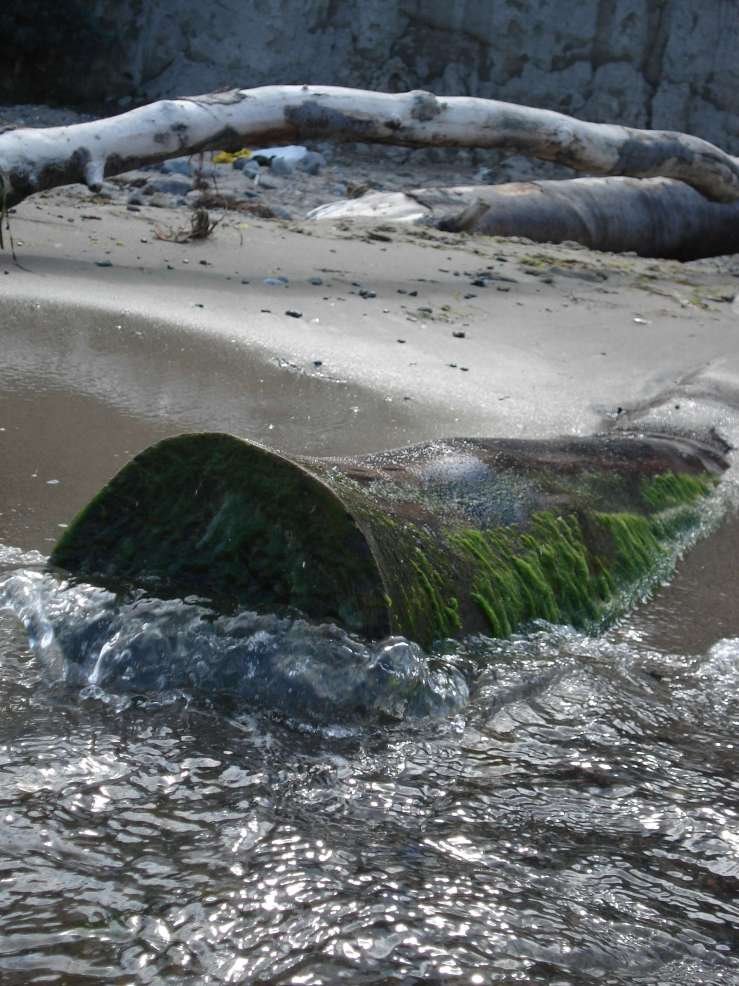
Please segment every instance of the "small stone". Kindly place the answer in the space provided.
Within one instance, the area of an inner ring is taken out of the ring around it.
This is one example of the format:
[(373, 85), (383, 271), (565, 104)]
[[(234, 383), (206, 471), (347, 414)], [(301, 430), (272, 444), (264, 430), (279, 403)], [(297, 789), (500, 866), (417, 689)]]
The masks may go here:
[(325, 157), (318, 152), (308, 151), (302, 159), (297, 164), (298, 169), (312, 176), (318, 175), (326, 163)]
[(323, 365), (323, 361), (321, 360), (314, 360), (313, 363), (314, 366), (319, 367)]
[(459, 338), (461, 339), (466, 337), (466, 333), (463, 331), (454, 331), (452, 334), (454, 338)]
[(295, 309), (289, 309), (285, 311), (285, 315), (295, 318), (302, 318), (304, 314), (300, 311)]
[(487, 287), (487, 282), (483, 277), (473, 279), (470, 283), (471, 286), (480, 287)]
[(149, 204), (158, 208), (175, 208), (178, 204), (178, 199), (173, 195), (157, 192), (148, 199)]
[(260, 172), (258, 179), (259, 186), (269, 190), (273, 190), (281, 188), (283, 183), (280, 178)]
[(233, 168), (243, 173), (245, 177), (253, 179), (261, 174), (261, 169), (259, 164), (255, 161), (244, 158), (237, 158), (233, 163)]
[(288, 159), (283, 157), (276, 156), (271, 159), (270, 170), (271, 174), (281, 177), (290, 177), (293, 173), (295, 169), (295, 164)]
[(401, 344), (405, 344), (407, 340), (399, 338), (398, 337), (397, 342)]
[(192, 190), (192, 182), (187, 178), (181, 175), (174, 174), (169, 177), (163, 178), (153, 178), (149, 179), (144, 187), (144, 194), (148, 195), (156, 193), (179, 196), (183, 196)]
[(95, 262), (96, 266), (103, 268), (109, 268), (113, 266), (112, 262), (109, 260), (99, 260)]
[(370, 289), (363, 288), (358, 291), (359, 296), (365, 299), (371, 299), (376, 298), (376, 292)]
[(165, 174), (174, 174), (189, 177), (191, 173), (191, 166), (188, 158), (184, 157), (174, 158), (164, 162), (160, 166), (160, 171)]

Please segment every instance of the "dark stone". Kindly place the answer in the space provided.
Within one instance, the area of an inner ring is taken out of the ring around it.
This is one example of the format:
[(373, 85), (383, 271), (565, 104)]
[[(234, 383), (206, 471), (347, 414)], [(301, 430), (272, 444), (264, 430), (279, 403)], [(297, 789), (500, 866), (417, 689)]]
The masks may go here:
[(146, 184), (144, 190), (144, 194), (162, 193), (177, 196), (183, 196), (192, 190), (192, 183), (188, 178), (175, 174), (168, 177), (157, 177), (149, 179)]

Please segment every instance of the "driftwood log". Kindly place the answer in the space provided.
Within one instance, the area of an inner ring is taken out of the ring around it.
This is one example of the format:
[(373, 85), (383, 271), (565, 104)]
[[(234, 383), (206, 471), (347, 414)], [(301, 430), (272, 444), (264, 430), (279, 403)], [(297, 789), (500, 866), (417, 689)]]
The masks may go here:
[(495, 185), (419, 188), (404, 192), (370, 192), (358, 199), (342, 199), (319, 207), (309, 214), (310, 219), (326, 221), (340, 220), (422, 222), (446, 231), (474, 233), (495, 236), (520, 236), (542, 243), (578, 242), (591, 249), (614, 252), (634, 252), (642, 256), (689, 260), (739, 252), (739, 203), (712, 202), (686, 183), (664, 178), (642, 179), (612, 177), (520, 182)]
[[(689, 212), (690, 232), (677, 238), (698, 239), (718, 220), (723, 230), (735, 223), (736, 210), (704, 209), (701, 196), (720, 204), (739, 201), (739, 159), (694, 136), (674, 132), (641, 130), (615, 125), (583, 122), (556, 112), (472, 97), (439, 97), (424, 91), (394, 94), (321, 86), (273, 86), (159, 101), (107, 119), (65, 127), (13, 130), (0, 134), (0, 209), (4, 212), (35, 192), (80, 181), (97, 191), (106, 177), (178, 156), (214, 149), (235, 150), (245, 145), (287, 143), (310, 139), (374, 142), (415, 147), (434, 146), (494, 148), (563, 164), (594, 175), (646, 178), (663, 177), (692, 186), (701, 197), (682, 195), (680, 209)], [(585, 194), (580, 186), (558, 196), (545, 192), (531, 200), (547, 214), (541, 225), (564, 225), (580, 200), (587, 198), (586, 212), (594, 208), (601, 214), (620, 206), (612, 186), (592, 183)], [(632, 218), (642, 211), (642, 226), (633, 226), (635, 239), (653, 240), (652, 223), (662, 221), (664, 195), (654, 186), (645, 187), (641, 196), (647, 206), (632, 209)], [(511, 202), (501, 200), (490, 208), (484, 227), (510, 228)], [(498, 222), (491, 214), (499, 206), (507, 217)], [(590, 236), (591, 245), (605, 248), (597, 237)], [(654, 197), (657, 204), (652, 208), (647, 201)], [(721, 246), (715, 252), (729, 252)]]
[(50, 561), (79, 577), (118, 589), (141, 585), (156, 595), (205, 596), (221, 608), (296, 609), (314, 619), (333, 621), (371, 638), (400, 633), (428, 646), (435, 639), (479, 632), (503, 637), (536, 618), (595, 629), (670, 569), (682, 539), (700, 523), (700, 502), (709, 494), (726, 463), (717, 450), (686, 440), (636, 436), (577, 438), (544, 441), (455, 439), (351, 459), (290, 458), (226, 434), (195, 434), (166, 440), (137, 455), (73, 521), (55, 548)]
[(424, 91), (395, 94), (322, 86), (273, 86), (159, 101), (108, 119), (56, 128), (15, 130), (0, 134), (0, 168), (8, 207), (36, 191), (82, 181), (97, 190), (105, 177), (172, 157), (213, 149), (236, 150), (246, 144), (287, 143), (308, 139), (372, 142), (416, 147), (435, 146), (495, 148), (558, 163), (593, 174), (644, 178), (662, 176), (684, 181), (715, 201), (730, 202), (739, 199), (739, 160), (700, 138), (674, 132), (641, 130), (615, 125), (584, 122), (553, 111), (473, 97), (439, 97)]

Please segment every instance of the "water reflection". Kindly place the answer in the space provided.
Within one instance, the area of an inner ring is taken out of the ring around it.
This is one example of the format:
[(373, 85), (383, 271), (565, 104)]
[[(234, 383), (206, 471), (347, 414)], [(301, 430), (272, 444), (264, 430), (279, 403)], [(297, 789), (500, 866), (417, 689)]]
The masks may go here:
[[(739, 916), (739, 775), (737, 771), (739, 640), (726, 639), (687, 659), (612, 636), (597, 640), (552, 627), (513, 641), (470, 640), (454, 657), (439, 655), (440, 664), (474, 684), (469, 702), (419, 718), (332, 715), (309, 705), (298, 711), (246, 703), (214, 706), (183, 687), (147, 692), (54, 682), (7, 613), (0, 624), (0, 683), (4, 708), (0, 746), (0, 867), (0, 981), (9, 983), (82, 981), (122, 983), (359, 983), (734, 984), (739, 976), (736, 933)], [(73, 604), (47, 586), (46, 616), (55, 627), (53, 607)], [(294, 624), (282, 642), (290, 646), (305, 631)], [(350, 646), (323, 630), (328, 646)], [(435, 663), (419, 652), (417, 669)], [(78, 593), (74, 605), (85, 613), (85, 596)], [(369, 648), (357, 665), (368, 668)]]

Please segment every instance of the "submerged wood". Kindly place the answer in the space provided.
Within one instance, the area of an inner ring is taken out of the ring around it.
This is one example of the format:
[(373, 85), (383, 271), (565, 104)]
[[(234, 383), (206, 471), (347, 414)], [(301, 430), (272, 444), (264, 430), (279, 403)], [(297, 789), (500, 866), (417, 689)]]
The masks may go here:
[(536, 618), (595, 629), (674, 564), (675, 545), (701, 521), (700, 501), (709, 494), (726, 463), (716, 449), (686, 440), (623, 436), (534, 441), (503, 439), (453, 439), (355, 458), (290, 458), (229, 434), (190, 434), (165, 440), (136, 456), (84, 509), (57, 543), (50, 561), (82, 578), (118, 587), (142, 586), (157, 594), (205, 596), (221, 607), (242, 606), (273, 610), (296, 609), (314, 619), (335, 621), (370, 638), (400, 633), (428, 646), (436, 639), (480, 632), (503, 637)]
[(739, 200), (739, 159), (694, 136), (668, 131), (647, 131), (610, 124), (588, 123), (553, 111), (474, 97), (439, 97), (424, 91), (394, 94), (327, 86), (297, 86), (279, 85), (159, 101), (111, 118), (50, 129), (21, 129), (0, 133), (0, 195), (6, 208), (38, 191), (81, 181), (96, 191), (106, 177), (172, 157), (212, 149), (235, 150), (245, 145), (287, 143), (310, 139), (372, 142), (416, 147), (433, 146), (494, 148), (555, 162), (596, 175), (621, 175), (642, 178), (664, 176), (690, 184), (708, 198), (725, 203)]

